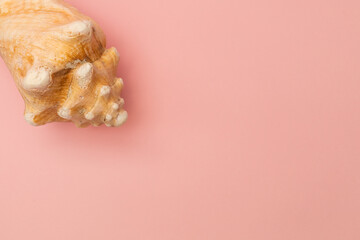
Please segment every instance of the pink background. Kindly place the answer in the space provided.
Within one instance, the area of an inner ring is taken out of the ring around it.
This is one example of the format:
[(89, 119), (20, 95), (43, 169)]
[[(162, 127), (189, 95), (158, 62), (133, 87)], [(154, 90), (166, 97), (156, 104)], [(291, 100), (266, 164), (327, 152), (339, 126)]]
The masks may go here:
[(125, 79), (124, 95), (129, 116), (128, 123), (119, 129), (101, 128), (78, 129), (71, 124), (53, 124), (38, 128), (31, 127), (23, 119), (23, 102), (4, 64), (0, 62), (1, 87), (0, 92), (0, 240), (7, 240), (223, 240), (360, 240), (360, 2), (356, 0), (174, 0), (170, 1), (150, 0), (115, 1), (111, 0), (69, 0), (69, 2), (98, 21), (108, 35), (108, 45), (117, 47), (121, 56), (119, 75)]

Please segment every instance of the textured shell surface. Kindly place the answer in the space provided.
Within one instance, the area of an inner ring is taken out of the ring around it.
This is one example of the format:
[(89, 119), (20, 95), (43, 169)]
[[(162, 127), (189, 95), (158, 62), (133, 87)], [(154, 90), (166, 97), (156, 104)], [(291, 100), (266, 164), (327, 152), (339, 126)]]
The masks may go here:
[(60, 0), (0, 0), (0, 54), (10, 71), (25, 102), (25, 120), (32, 125), (38, 126), (53, 122), (73, 122), (79, 127), (106, 125), (110, 127), (116, 127), (122, 125), (127, 119), (127, 112), (123, 109), (124, 101), (120, 96), (123, 85), (123, 79), (115, 77), (120, 55), (115, 48), (106, 49), (106, 39), (100, 27), (90, 18), (84, 15), (68, 4)]

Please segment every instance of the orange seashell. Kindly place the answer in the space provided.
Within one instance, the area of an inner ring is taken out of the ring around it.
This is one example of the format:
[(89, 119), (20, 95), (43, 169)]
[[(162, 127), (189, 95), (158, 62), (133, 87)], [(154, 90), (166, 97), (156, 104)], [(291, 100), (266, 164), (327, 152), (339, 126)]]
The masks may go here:
[(106, 39), (100, 27), (90, 18), (82, 14), (74, 8), (60, 0), (0, 0), (0, 54), (8, 67), (25, 102), (25, 120), (35, 126), (42, 125), (53, 122), (73, 122), (79, 127), (85, 127), (90, 125), (99, 126), (103, 124), (116, 127), (121, 125), (127, 120), (127, 112), (123, 109), (124, 101), (120, 96), (123, 85), (123, 79), (115, 77), (120, 55), (115, 48), (106, 49)]

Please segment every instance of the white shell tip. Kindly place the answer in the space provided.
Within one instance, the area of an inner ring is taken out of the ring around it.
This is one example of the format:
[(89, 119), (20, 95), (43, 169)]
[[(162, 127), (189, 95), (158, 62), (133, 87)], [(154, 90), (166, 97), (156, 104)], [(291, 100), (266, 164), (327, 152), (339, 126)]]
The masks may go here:
[(90, 74), (91, 74), (93, 69), (93, 65), (91, 63), (85, 62), (87, 63), (82, 64), (77, 71), (77, 73), (76, 71), (78, 77), (86, 77)]
[(71, 119), (71, 113), (70, 109), (64, 108), (62, 108), (58, 110), (58, 115), (63, 118), (69, 120)]
[(116, 80), (122, 85), (124, 85), (124, 82), (122, 78), (117, 78)]
[(90, 121), (94, 119), (95, 117), (93, 113), (92, 112), (88, 112), (90, 113), (85, 114), (85, 118)]
[(111, 48), (115, 54), (119, 59), (120, 56), (118, 50), (114, 47)]
[(117, 127), (120, 126), (125, 123), (128, 117), (128, 113), (125, 111), (124, 111), (120, 113), (119, 114), (115, 122), (115, 126)]
[(91, 22), (89, 21), (75, 21), (77, 22), (73, 22), (67, 25), (65, 31), (70, 34), (73, 35), (78, 35), (82, 36), (85, 35), (89, 35), (91, 31)]
[(125, 102), (125, 101), (122, 97), (119, 102), (120, 106), (124, 106)]
[(120, 106), (118, 105), (120, 104), (114, 103), (113, 102), (112, 107), (114, 110), (118, 110)]
[(42, 89), (46, 87), (50, 84), (51, 80), (50, 72), (44, 68), (41, 68), (37, 69), (33, 69), (29, 71), (25, 77), (22, 82), (22, 86), (27, 90), (36, 89)]
[(79, 86), (84, 88), (88, 86), (92, 79), (93, 69), (93, 65), (90, 63), (84, 63), (77, 69), (76, 74)]
[(38, 126), (34, 121), (35, 115), (32, 113), (26, 113), (24, 116), (25, 119), (27, 123), (28, 123), (33, 126)]
[(102, 88), (101, 86), (100, 93), (101, 96), (105, 96), (109, 94), (110, 94), (111, 90), (112, 89), (108, 86), (103, 86)]
[(114, 118), (109, 114), (106, 115), (106, 120), (109, 121), (110, 121)]

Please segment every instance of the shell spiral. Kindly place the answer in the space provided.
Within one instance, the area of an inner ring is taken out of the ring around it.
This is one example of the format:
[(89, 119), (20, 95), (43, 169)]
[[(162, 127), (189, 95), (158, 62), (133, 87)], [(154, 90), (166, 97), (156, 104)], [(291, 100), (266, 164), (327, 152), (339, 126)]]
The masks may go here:
[(124, 101), (120, 96), (123, 85), (123, 79), (115, 77), (120, 55), (115, 48), (106, 49), (106, 40), (103, 31), (92, 19), (82, 14), (74, 8), (61, 0), (0, 0), (0, 54), (10, 71), (25, 102), (25, 120), (33, 125), (38, 126), (53, 122), (73, 122), (79, 127), (85, 127), (91, 125), (98, 126), (105, 124), (110, 127), (116, 127), (122, 125), (127, 120), (127, 112), (123, 109)]

